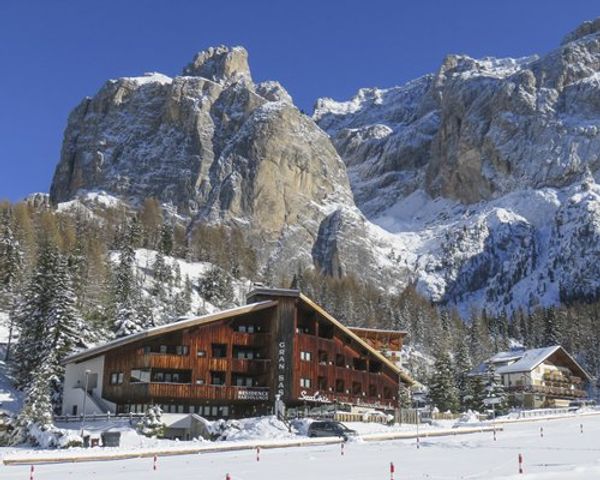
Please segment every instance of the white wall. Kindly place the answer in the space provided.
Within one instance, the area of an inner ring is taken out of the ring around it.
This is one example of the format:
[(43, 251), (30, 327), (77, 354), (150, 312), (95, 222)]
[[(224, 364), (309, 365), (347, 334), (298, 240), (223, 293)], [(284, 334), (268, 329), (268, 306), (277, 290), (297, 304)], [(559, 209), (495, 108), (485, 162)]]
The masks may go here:
[[(102, 398), (102, 391), (104, 367), (104, 356), (100, 356), (80, 363), (68, 363), (65, 367), (65, 375), (63, 391), (63, 398), (62, 415), (71, 415), (73, 411), (73, 405), (77, 406), (77, 415), (82, 413), (84, 391), (86, 380), (85, 370), (90, 370), (90, 378), (89, 389), (92, 397)], [(92, 399), (88, 396), (86, 403), (86, 415), (91, 414), (103, 414), (108, 413), (97, 406)], [(115, 406), (105, 401), (112, 409)]]

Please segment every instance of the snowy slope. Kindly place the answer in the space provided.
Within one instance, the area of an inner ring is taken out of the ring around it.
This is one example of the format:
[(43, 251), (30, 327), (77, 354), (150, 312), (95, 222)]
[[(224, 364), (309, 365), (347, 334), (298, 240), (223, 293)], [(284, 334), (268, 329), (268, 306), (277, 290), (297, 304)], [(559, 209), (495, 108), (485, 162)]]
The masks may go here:
[[(228, 473), (232, 480), (259, 480), (277, 478), (292, 480), (345, 478), (355, 480), (371, 480), (379, 478), (390, 478), (390, 461), (396, 466), (395, 478), (411, 480), (426, 478), (433, 480), (465, 479), (484, 480), (527, 478), (545, 480), (589, 480), (599, 476), (598, 451), (593, 442), (600, 433), (600, 416), (595, 416), (530, 423), (506, 424), (495, 441), (489, 432), (468, 435), (420, 439), (421, 449), (416, 449), (415, 439), (383, 442), (348, 442), (341, 456), (339, 445), (278, 449), (263, 449), (258, 463), (255, 450), (158, 458), (158, 469), (154, 471), (152, 458), (142, 458), (120, 461), (46, 465), (36, 466), (35, 476), (47, 480), (61, 480), (72, 477), (123, 480), (137, 480), (151, 476), (156, 479), (224, 479)], [(20, 480), (28, 476), (29, 466), (4, 466), (0, 467), (0, 475), (7, 480)], [(518, 454), (523, 455), (525, 475), (518, 475)], [(540, 438), (539, 427), (544, 427), (544, 437)], [(584, 424), (584, 433), (580, 434), (580, 424)], [(7, 449), (2, 449), (4, 454), (14, 453)]]
[(600, 190), (595, 180), (600, 178), (600, 104), (596, 101), (600, 93), (600, 20), (580, 26), (557, 48), (543, 57), (474, 59), (463, 55), (448, 55), (437, 72), (389, 89), (363, 88), (350, 101), (318, 100), (313, 117), (328, 133), (347, 166), (355, 201), (371, 222), (381, 227), (381, 231), (370, 229), (390, 244), (396, 262), (412, 271), (420, 291), (436, 301), (457, 305), (466, 315), (472, 306), (484, 306), (493, 312), (552, 305), (564, 299), (598, 295), (597, 240), (600, 234), (598, 197)]

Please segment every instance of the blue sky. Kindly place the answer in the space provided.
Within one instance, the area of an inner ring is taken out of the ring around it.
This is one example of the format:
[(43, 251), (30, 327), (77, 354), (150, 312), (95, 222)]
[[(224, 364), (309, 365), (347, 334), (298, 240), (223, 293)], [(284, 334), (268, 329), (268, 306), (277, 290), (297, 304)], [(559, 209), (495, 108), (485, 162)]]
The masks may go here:
[(310, 111), (317, 97), (349, 98), (359, 87), (396, 85), (437, 69), (446, 53), (464, 53), (474, 56), (519, 56), (546, 52), (558, 45), (563, 35), (583, 21), (600, 15), (599, 5), (592, 1), (519, 0), (437, 0), (290, 1), (234, 0), (189, 1), (181, 0), (104, 0), (100, 1), (74, 0), (0, 0), (0, 198), (16, 200), (34, 191), (48, 191), (54, 168), (59, 158), (63, 132), (69, 111), (84, 97), (95, 93), (106, 79), (157, 71), (170, 75), (178, 74), (196, 52), (216, 44), (243, 45), (248, 49), (254, 79), (260, 81), (269, 79), (280, 80), (303, 110)]

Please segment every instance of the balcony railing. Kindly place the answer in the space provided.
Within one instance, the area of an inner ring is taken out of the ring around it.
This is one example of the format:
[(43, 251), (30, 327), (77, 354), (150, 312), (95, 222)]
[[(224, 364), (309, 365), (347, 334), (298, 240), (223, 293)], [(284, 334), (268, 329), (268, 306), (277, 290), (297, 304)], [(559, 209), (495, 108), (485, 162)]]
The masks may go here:
[(543, 394), (554, 397), (573, 398), (582, 398), (587, 396), (585, 391), (578, 389), (545, 385), (533, 385), (529, 386), (515, 386), (509, 387), (509, 391), (513, 392), (534, 393)]

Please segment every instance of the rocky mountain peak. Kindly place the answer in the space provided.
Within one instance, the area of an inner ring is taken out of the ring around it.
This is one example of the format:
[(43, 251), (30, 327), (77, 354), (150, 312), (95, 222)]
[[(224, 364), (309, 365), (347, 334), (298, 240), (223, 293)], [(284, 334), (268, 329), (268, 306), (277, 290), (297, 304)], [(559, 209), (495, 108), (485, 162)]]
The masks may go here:
[(220, 83), (228, 83), (242, 79), (246, 79), (251, 81), (251, 75), (248, 63), (248, 53), (246, 49), (240, 46), (230, 47), (222, 45), (215, 47), (211, 47), (196, 54), (192, 62), (185, 67), (182, 75), (202, 77)]
[(564, 45), (571, 42), (576, 41), (588, 35), (594, 34), (600, 32), (600, 16), (598, 18), (584, 22), (571, 32), (564, 37), (560, 45)]

